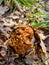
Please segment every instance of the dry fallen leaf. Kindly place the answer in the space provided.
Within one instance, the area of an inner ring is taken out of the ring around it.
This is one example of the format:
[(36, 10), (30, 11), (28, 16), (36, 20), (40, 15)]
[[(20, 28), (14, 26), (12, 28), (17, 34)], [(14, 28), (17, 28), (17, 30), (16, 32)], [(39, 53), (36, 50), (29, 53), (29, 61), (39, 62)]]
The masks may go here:
[[(42, 33), (45, 33), (41, 30), (37, 30), (35, 31), (38, 37), (38, 38), (40, 41), (38, 44), (36, 50), (37, 48), (37, 53), (39, 57), (40, 58), (44, 61), (48, 56), (47, 51), (47, 49), (43, 40), (45, 40), (48, 36), (49, 38), (49, 35), (46, 36)], [(48, 65), (48, 62), (47, 61), (43, 62), (47, 65)]]
[(10, 9), (6, 6), (2, 7), (4, 6), (0, 6), (0, 16), (4, 14), (6, 13), (4, 12), (6, 12)]

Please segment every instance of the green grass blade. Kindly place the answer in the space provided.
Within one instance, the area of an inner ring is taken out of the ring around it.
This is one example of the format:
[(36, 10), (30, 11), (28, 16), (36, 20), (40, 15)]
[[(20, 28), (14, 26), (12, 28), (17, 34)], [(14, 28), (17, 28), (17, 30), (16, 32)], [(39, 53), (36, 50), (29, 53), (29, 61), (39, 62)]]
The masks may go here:
[(49, 27), (49, 21), (44, 22), (34, 23), (33, 22), (33, 27), (36, 28), (40, 27), (43, 28)]

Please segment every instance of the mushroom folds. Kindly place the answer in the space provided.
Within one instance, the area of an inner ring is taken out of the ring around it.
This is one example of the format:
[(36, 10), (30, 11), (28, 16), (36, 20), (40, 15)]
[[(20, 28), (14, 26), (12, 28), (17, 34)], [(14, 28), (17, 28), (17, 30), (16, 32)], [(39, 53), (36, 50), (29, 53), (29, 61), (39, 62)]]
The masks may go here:
[(17, 53), (20, 55), (22, 54), (23, 55), (28, 51), (32, 49), (34, 47), (31, 41), (32, 38), (34, 38), (34, 34), (33, 30), (30, 26), (26, 25), (18, 24), (17, 26), (19, 27), (15, 29), (16, 30), (12, 32), (10, 36), (9, 42), (9, 46), (11, 46), (15, 51)]

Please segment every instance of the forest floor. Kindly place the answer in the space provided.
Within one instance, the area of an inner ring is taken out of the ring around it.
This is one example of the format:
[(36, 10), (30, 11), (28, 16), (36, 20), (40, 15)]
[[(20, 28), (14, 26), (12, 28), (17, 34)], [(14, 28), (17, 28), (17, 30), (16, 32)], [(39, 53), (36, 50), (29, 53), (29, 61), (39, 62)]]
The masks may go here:
[[(24, 6), (25, 7), (22, 7), (21, 11), (17, 10), (13, 12), (12, 13), (8, 6), (6, 6), (0, 5), (0, 65), (49, 65), (49, 30), (47, 30), (43, 28), (33, 28), (32, 25), (31, 19), (28, 23), (28, 18), (30, 13), (31, 13), (30, 9)], [(43, 20), (45, 19), (40, 18)]]

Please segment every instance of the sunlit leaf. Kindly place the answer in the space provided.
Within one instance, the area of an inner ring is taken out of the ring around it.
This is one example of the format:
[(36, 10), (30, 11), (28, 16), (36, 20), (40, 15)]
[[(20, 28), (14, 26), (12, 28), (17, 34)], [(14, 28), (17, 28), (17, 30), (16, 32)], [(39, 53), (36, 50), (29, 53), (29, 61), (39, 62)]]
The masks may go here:
[(0, 6), (1, 4), (3, 1), (4, 0), (0, 0)]

